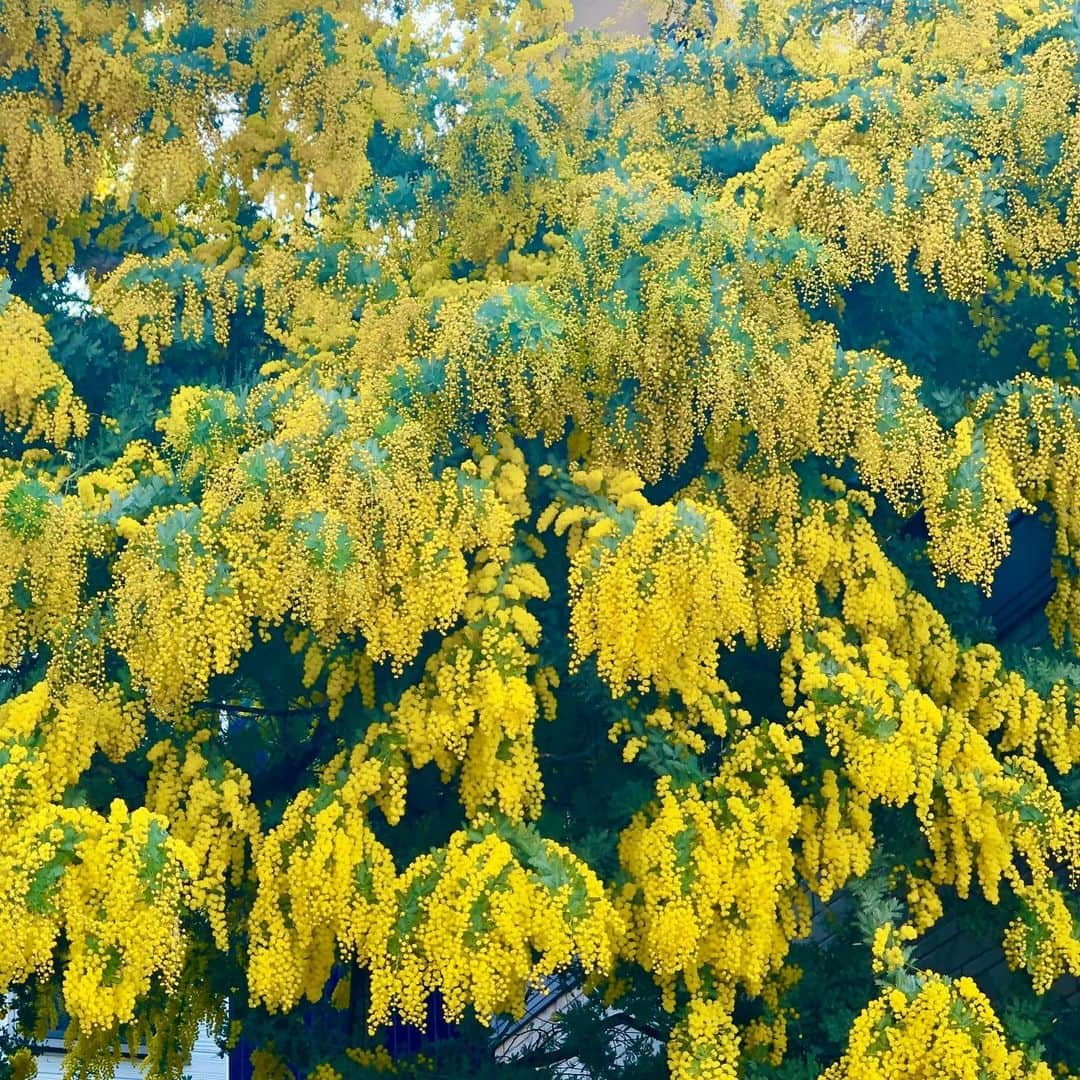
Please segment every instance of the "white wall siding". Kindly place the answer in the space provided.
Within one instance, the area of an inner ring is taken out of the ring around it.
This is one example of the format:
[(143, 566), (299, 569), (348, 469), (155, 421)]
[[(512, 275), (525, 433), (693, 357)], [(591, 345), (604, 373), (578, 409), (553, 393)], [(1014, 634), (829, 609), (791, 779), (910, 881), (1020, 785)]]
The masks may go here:
[[(195, 1044), (190, 1062), (185, 1074), (193, 1080), (228, 1080), (228, 1059), (220, 1055), (218, 1047), (205, 1028), (200, 1028), (200, 1034)], [(64, 1054), (58, 1049), (44, 1052), (37, 1059), (39, 1080), (61, 1080)], [(125, 1058), (116, 1070), (116, 1080), (145, 1080), (144, 1073)]]

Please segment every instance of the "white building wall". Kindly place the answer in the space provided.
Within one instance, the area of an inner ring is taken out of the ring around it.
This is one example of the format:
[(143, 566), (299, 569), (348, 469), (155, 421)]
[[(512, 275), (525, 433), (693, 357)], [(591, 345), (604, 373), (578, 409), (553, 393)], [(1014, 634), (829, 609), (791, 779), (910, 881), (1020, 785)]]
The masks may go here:
[[(228, 1080), (228, 1058), (221, 1055), (216, 1044), (205, 1027), (200, 1027), (199, 1035), (194, 1046), (192, 1056), (185, 1074), (192, 1080)], [(50, 1040), (49, 1048), (37, 1056), (38, 1080), (61, 1080), (64, 1054), (60, 1041), (54, 1043)], [(125, 1058), (118, 1067), (116, 1073), (116, 1080), (145, 1080), (144, 1073)], [(4, 1022), (0, 1012), (0, 1026)]]

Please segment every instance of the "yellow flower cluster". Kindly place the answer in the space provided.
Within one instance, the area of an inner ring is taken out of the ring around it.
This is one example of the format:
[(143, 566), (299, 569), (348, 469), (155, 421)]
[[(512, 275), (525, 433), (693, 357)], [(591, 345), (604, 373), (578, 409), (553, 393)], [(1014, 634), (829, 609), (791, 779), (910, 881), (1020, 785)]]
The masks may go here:
[(256, 897), (249, 924), (251, 939), (248, 975), (253, 1000), (273, 1010), (291, 1009), (303, 995), (317, 1001), (338, 955), (350, 956), (371, 973), (371, 1003), (367, 1024), (373, 1030), (395, 1011), (409, 1022), (424, 1024), (430, 993), (440, 990), (448, 1019), (455, 1020), (469, 1004), (485, 1022), (495, 1013), (523, 1010), (527, 990), (576, 959), (587, 972), (606, 972), (612, 965), (622, 926), (597, 877), (566, 849), (522, 830), (503, 837), (486, 825), (479, 833), (456, 832), (446, 847), (421, 857), (397, 875), (388, 850), (376, 840), (364, 816), (370, 803), (395, 785), (376, 746), (393, 730), (378, 724), (369, 745), (335, 759), (326, 767), (322, 789), (303, 792), (291, 802), (281, 823), (260, 842), (255, 854)]
[[(834, 460), (852, 459), (865, 483), (903, 507), (941, 477), (936, 467), (946, 453), (945, 437), (934, 417), (921, 403), (918, 396), (919, 380), (906, 372), (902, 365), (874, 350), (846, 351), (838, 354), (834, 364), (833, 385), (828, 409), (822, 412), (821, 423), (823, 446)], [(882, 432), (881, 401), (888, 400), (891, 407), (886, 430)]]
[(953, 981), (928, 973), (913, 994), (895, 988), (887, 989), (861, 1012), (852, 1026), (843, 1058), (823, 1073), (823, 1080), (914, 1080), (918, 1077), (941, 1077), (950, 1080), (1021, 1080), (1050, 1080), (1053, 1074), (1045, 1063), (1030, 1063), (1021, 1049), (1010, 1049), (1001, 1025), (990, 1004), (971, 979), (964, 977)]
[[(460, 794), (469, 818), (475, 820), (486, 811), (497, 810), (513, 821), (539, 816), (543, 790), (533, 736), (534, 724), (541, 711), (552, 720), (555, 703), (552, 691), (559, 679), (552, 667), (537, 668), (540, 622), (525, 608), (529, 600), (547, 600), (550, 588), (531, 560), (545, 551), (537, 539), (526, 534), (513, 542), (480, 549), (468, 574), (463, 614), (467, 624), (445, 637), (427, 661), (422, 679), (404, 692), (389, 714), (416, 769), (434, 761), (446, 782), (461, 768)], [(464, 474), (491, 483), (510, 511), (524, 518), (528, 511), (524, 454), (505, 436), (501, 436), (495, 453), (487, 453), (478, 440), (474, 445), (474, 462), (467, 463)]]
[(357, 1048), (350, 1048), (346, 1050), (346, 1054), (349, 1059), (357, 1064), (380, 1073), (393, 1073), (395, 1069), (395, 1064), (386, 1047), (378, 1047), (374, 1050), (365, 1050)]
[(1022, 914), (1010, 923), (1004, 934), (1004, 949), (1010, 968), (1024, 968), (1032, 977), (1033, 989), (1042, 994), (1063, 974), (1080, 975), (1080, 934), (1077, 927), (1077, 918), (1061, 890), (1051, 883), (1038, 881), (1030, 886), (1021, 886), (1016, 890), (1022, 906)]
[(179, 923), (185, 881), (193, 870), (192, 852), (168, 835), (165, 819), (143, 808), (130, 812), (116, 800), (107, 818), (89, 810), (60, 804), (100, 751), (116, 762), (135, 752), (143, 737), (143, 707), (125, 699), (116, 684), (98, 690), (75, 684), (59, 690), (43, 680), (30, 691), (0, 704), (0, 818), (6, 839), (0, 858), (0, 928), (6, 944), (0, 967), (0, 989), (51, 967), (61, 934), (68, 942), (63, 988), (69, 1012), (86, 1030), (111, 1028), (132, 1018), (136, 1004), (156, 977), (167, 984), (176, 979), (186, 946)]
[[(1076, 48), (1053, 29), (1069, 18), (1067, 3), (1050, 3), (1039, 11), (1003, 0), (970, 0), (941, 15), (932, 34), (925, 34), (921, 23), (892, 8), (874, 12), (867, 21), (836, 20), (818, 37), (809, 21), (796, 28), (783, 52), (803, 73), (799, 104), (779, 127), (788, 138), (747, 177), (738, 178), (756, 220), (777, 229), (797, 222), (825, 239), (833, 273), (842, 280), (868, 277), (884, 263), (904, 285), (911, 265), (956, 297), (971, 298), (984, 290), (986, 275), (1007, 253), (1042, 265), (1070, 248), (1070, 228), (1051, 207), (1022, 185), (1033, 179), (1046, 187), (1068, 184), (1073, 147), (1058, 169), (1047, 170), (1043, 138), (1066, 127)], [(939, 86), (960, 72), (977, 72), (980, 87), (965, 98), (965, 154), (955, 153), (945, 138), (954, 117)], [(835, 67), (865, 89), (841, 122), (828, 106), (836, 87), (835, 78), (813, 78), (832, 55)], [(1034, 47), (1036, 59), (1019, 78), (1002, 85), (1009, 108), (1004, 110), (1000, 86), (1006, 59), (1017, 49)], [(770, 198), (787, 162), (783, 152), (794, 150), (797, 159), (782, 198)], [(812, 155), (797, 152), (796, 131), (823, 151)], [(982, 168), (992, 151), (1001, 166), (994, 180)], [(1019, 194), (1006, 213), (999, 194), (1002, 188)]]
[(112, 761), (119, 762), (139, 748), (144, 732), (144, 710), (140, 703), (125, 700), (118, 685), (112, 684), (100, 690), (74, 684), (59, 690), (43, 680), (26, 693), (14, 697), (0, 705), (0, 750), (4, 754), (0, 769), (0, 819), (10, 828), (19, 829), (26, 816), (50, 804), (58, 804), (69, 788), (76, 784), (99, 749)]
[(737, 1080), (740, 1043), (738, 1029), (732, 1021), (730, 1005), (718, 1000), (705, 1000), (695, 996), (688, 1005), (685, 1017), (675, 1026), (667, 1047), (667, 1060), (672, 1080)]
[(11, 1080), (34, 1080), (38, 1072), (37, 1059), (29, 1048), (23, 1047), (13, 1053), (6, 1063), (10, 1070)]
[[(947, 742), (942, 749), (942, 793), (936, 801), (934, 821), (926, 831), (934, 860), (931, 879), (937, 884), (953, 885), (961, 897), (967, 897), (973, 872), (990, 902), (996, 902), (1002, 876), (1016, 889), (1022, 883), (1019, 867), (1026, 862), (1036, 881), (1044, 881), (1051, 875), (1054, 858), (1066, 860), (1072, 875), (1076, 872), (1078, 821), (1075, 811), (1066, 814), (1059, 794), (1049, 785), (1042, 769), (1030, 760), (1017, 759), (1003, 767), (994, 758), (988, 747), (974, 739), (958, 751)], [(980, 764), (987, 766), (986, 774), (977, 773)]]
[(64, 974), (64, 1001), (83, 1028), (108, 1027), (132, 1018), (137, 1001), (147, 992), (154, 977), (167, 989), (175, 985), (184, 956), (185, 938), (180, 926), (182, 879), (190, 870), (189, 853), (168, 836), (163, 820), (142, 807), (129, 814), (122, 802), (114, 801), (108, 819), (93, 823), (97, 827), (78, 845), (79, 863), (63, 872), (58, 900), (70, 949)]
[[(790, 636), (781, 664), (781, 686), (794, 728), (813, 738), (821, 734), (836, 765), (824, 770), (819, 788), (802, 802), (800, 869), (813, 890), (826, 899), (851, 876), (866, 872), (874, 839), (870, 814), (872, 805), (912, 805), (931, 852), (928, 878), (911, 879), (913, 927), (922, 932), (942, 913), (936, 887), (949, 884), (966, 897), (974, 876), (991, 902), (997, 902), (1003, 877), (1017, 890), (1048, 897), (1057, 865), (1077, 875), (1078, 815), (1067, 808), (1033, 754), (1045, 754), (1059, 771), (1068, 772), (1076, 761), (1077, 731), (1074, 695), (1060, 682), (1044, 699), (1004, 667), (999, 652), (988, 645), (960, 648), (942, 619), (886, 560), (862, 516), (820, 510), (811, 512), (799, 552), (815, 553), (814, 576), (843, 613), (843, 620), (823, 614)], [(1032, 907), (1026, 930), (1016, 925), (1010, 933), (1015, 962), (1035, 972), (1037, 949), (1026, 955), (1020, 945), (1028, 931), (1044, 944), (1041, 970), (1056, 970), (1072, 933), (1050, 901)], [(825, 539), (808, 550), (806, 537)]]
[(293, 1074), (283, 1060), (271, 1050), (260, 1048), (252, 1051), (250, 1058), (254, 1080), (292, 1080)]
[(917, 937), (918, 932), (913, 925), (906, 924), (896, 927), (890, 922), (885, 922), (876, 928), (871, 942), (872, 966), (875, 973), (887, 973), (894, 975), (909, 963), (912, 950), (907, 944)]
[(226, 918), (226, 883), (238, 886), (245, 879), (247, 847), (256, 848), (261, 837), (259, 813), (251, 802), (251, 780), (228, 760), (212, 766), (203, 749), (211, 734), (206, 730), (196, 733), (181, 749), (167, 739), (148, 749), (146, 759), (151, 765), (144, 806), (167, 821), (170, 835), (191, 849), (185, 899), (191, 909), (206, 912), (214, 943), (221, 951), (228, 951), (229, 930)]
[[(184, 42), (191, 60), (161, 72), (155, 62), (179, 47), (186, 22), (179, 12), (167, 12), (152, 22), (128, 19), (128, 13), (100, 0), (73, 0), (55, 8), (36, 1), (1, 16), (0, 31), (12, 47), (2, 62), (6, 88), (0, 138), (10, 150), (1, 164), (0, 234), (16, 245), (20, 267), (36, 254), (49, 281), (74, 258), (74, 242), (102, 220), (108, 208), (134, 206), (163, 233), (181, 237), (208, 261), (239, 249), (235, 228), (236, 184), (256, 204), (272, 205), (285, 222), (303, 221), (312, 195), (352, 203), (371, 183), (371, 168), (365, 150), (376, 120), (390, 133), (421, 116), (378, 62), (375, 45), (387, 31), (376, 14), (348, 7), (348, 18), (335, 22), (333, 64), (325, 57), (323, 34), (316, 20), (295, 20), (295, 10), (286, 0), (265, 0), (257, 13), (232, 3), (203, 16), (215, 32), (200, 42)], [(234, 95), (241, 101), (255, 91), (261, 105), (231, 128), (220, 125), (222, 103)], [(89, 125), (55, 108), (54, 86), (78, 97), (92, 119)], [(243, 33), (258, 42), (245, 60), (229, 49), (227, 41)], [(292, 153), (282, 153), (282, 128), (291, 132)]]
[[(81, 508), (109, 521), (116, 505), (134, 494), (142, 483), (167, 485), (173, 481), (173, 472), (156, 448), (144, 440), (133, 440), (127, 444), (119, 455), (105, 466), (82, 473), (76, 481), (75, 488)], [(135, 521), (122, 515), (116, 522), (117, 534), (125, 537), (138, 525)], [(65, 489), (70, 486), (70, 479), (65, 478)]]
[[(722, 692), (715, 674), (721, 645), (729, 644), (750, 626), (752, 617), (733, 524), (719, 509), (686, 499), (657, 506), (645, 505), (626, 520), (604, 514), (585, 531), (572, 559), (570, 573), (573, 667), (595, 655), (597, 671), (618, 698), (630, 688), (678, 693), (688, 707), (701, 707), (704, 698)], [(555, 523), (558, 527), (571, 511), (564, 510)]]
[(485, 1025), (497, 1013), (523, 1014), (528, 989), (542, 987), (547, 977), (577, 960), (586, 974), (608, 971), (612, 967), (623, 926), (595, 874), (563, 846), (526, 834), (519, 844), (489, 831), (481, 834), (455, 833), (445, 848), (416, 860), (401, 874), (397, 885), (396, 922), (383, 949), (371, 956), (371, 1004), (369, 1028), (385, 1022), (393, 1008), (407, 1022), (424, 1026), (430, 993), (440, 990), (447, 1020), (456, 1021), (469, 1003)]
[[(375, 669), (369, 655), (363, 651), (336, 650), (336, 654), (326, 664), (325, 694), (329, 719), (334, 720), (341, 716), (347, 695), (355, 689), (358, 693), (364, 708), (375, 708)], [(313, 643), (305, 654), (305, 669), (309, 667), (308, 662), (311, 657), (310, 670), (306, 670), (303, 681), (306, 686), (313, 686), (319, 675), (315, 671), (316, 659), (321, 659), (321, 649)], [(305, 631), (297, 635), (291, 645), (294, 651), (298, 651), (298, 643), (306, 640), (309, 634)], [(312, 700), (319, 701), (320, 697), (316, 696)]]
[(82, 595), (90, 556), (103, 556), (109, 548), (108, 530), (96, 522), (75, 497), (61, 497), (56, 480), (31, 468), (23, 472), (6, 469), (0, 458), (0, 664), (17, 669), (23, 657), (47, 645), (56, 669), (62, 669), (63, 677), (92, 680), (100, 669), (94, 665), (98, 653), (93, 643), (75, 629), (87, 614)]
[(617, 742), (621, 734), (630, 734), (623, 748), (623, 759), (629, 763), (649, 744), (649, 731), (664, 732), (663, 740), (673, 746), (682, 746), (696, 754), (703, 754), (710, 745), (703, 731), (722, 738), (732, 730), (750, 724), (751, 717), (747, 711), (738, 707), (741, 697), (721, 679), (716, 679), (712, 691), (703, 694), (695, 706), (682, 709), (661, 706), (646, 713), (618, 720), (608, 730), (609, 741)]
[(938, 748), (945, 722), (940, 709), (930, 697), (910, 685), (907, 666), (889, 652), (881, 638), (870, 638), (857, 647), (844, 641), (845, 623), (824, 618), (820, 628), (813, 636), (814, 654), (808, 658), (803, 643), (794, 636), (787, 656), (804, 670), (797, 688), (808, 700), (791, 714), (794, 726), (812, 737), (822, 733), (832, 755), (843, 761), (847, 775), (857, 778), (858, 789), (870, 799), (889, 805), (902, 806), (912, 800), (921, 819), (929, 814), (938, 765)]
[(1, 854), (0, 919), (7, 945), (0, 966), (0, 989), (27, 978), (33, 971), (47, 972), (53, 964), (53, 950), (62, 932), (68, 944), (63, 980), (64, 1001), (71, 1015), (84, 1030), (110, 1029), (133, 1018), (136, 1006), (156, 979), (167, 989), (177, 982), (187, 945), (180, 923), (184, 876), (189, 872), (190, 856), (185, 846), (169, 838), (163, 819), (142, 808), (131, 812), (117, 799), (106, 818), (89, 810), (54, 806), (38, 809), (26, 817)]
[(1058, 587), (1047, 609), (1052, 637), (1060, 646), (1066, 632), (1080, 628), (1080, 601), (1073, 582), (1076, 553), (1080, 551), (1080, 511), (1076, 499), (1077, 484), (1080, 480), (1080, 431), (1076, 422), (1078, 397), (1073, 389), (1065, 390), (1049, 378), (1017, 380), (1010, 393), (999, 398), (989, 393), (976, 404), (974, 415), (984, 433), (988, 471), (996, 487), (1008, 493), (1003, 499), (1005, 513), (1017, 509), (1030, 511), (1037, 505), (1049, 506), (1055, 527), (1054, 572)]
[[(707, 973), (715, 985), (740, 986), (753, 996), (759, 994), (768, 976), (781, 968), (791, 940), (803, 931), (809, 908), (797, 880), (791, 842), (799, 829), (799, 812), (777, 761), (793, 766), (792, 756), (800, 747), (797, 739), (789, 740), (777, 724), (763, 734), (746, 734), (723, 773), (704, 787), (673, 788), (669, 777), (658, 780), (656, 801), (635, 818), (619, 839), (619, 857), (629, 880), (617, 897), (631, 929), (623, 950), (655, 977), (668, 1008), (673, 1007), (678, 978), (695, 995)], [(757, 785), (741, 777), (757, 764), (764, 777)]]
[(934, 925), (943, 914), (943, 905), (940, 897), (932, 882), (923, 877), (908, 873), (907, 878), (908, 891), (905, 898), (911, 924), (917, 933), (922, 933)]
[(222, 391), (211, 391), (199, 386), (186, 386), (178, 389), (171, 398), (169, 412), (158, 421), (156, 427), (162, 434), (163, 447), (178, 464), (178, 474), (181, 480), (189, 482), (209, 467), (228, 463), (237, 453), (236, 444), (245, 433), (236, 396)]
[[(432, 1072), (434, 1068), (434, 1063), (431, 1058), (421, 1053), (406, 1059), (395, 1059), (384, 1045), (379, 1045), (371, 1049), (349, 1047), (345, 1049), (341, 1068), (346, 1071), (350, 1068), (345, 1061), (365, 1070), (364, 1074), (417, 1076)], [(322, 1063), (307, 1074), (318, 1080), (342, 1080), (343, 1072), (328, 1063)]]
[(512, 556), (511, 548), (500, 548), (486, 556), (481, 552), (469, 577), (465, 627), (445, 637), (427, 663), (422, 680), (403, 692), (392, 713), (394, 728), (401, 733), (415, 769), (435, 761), (446, 781), (461, 768), (461, 798), (470, 819), (495, 808), (513, 820), (538, 816), (544, 793), (532, 734), (540, 699), (553, 706), (549, 686), (558, 684), (553, 668), (539, 669), (530, 680), (529, 669), (535, 667), (540, 625), (525, 607), (525, 600), (548, 598), (548, 585), (531, 563)]
[[(1048, 611), (1057, 641), (1071, 621), (1069, 559), (1078, 535), (1072, 496), (1080, 462), (1076, 393), (1049, 380), (1023, 376), (979, 398), (969, 413), (948, 433), (918, 398), (919, 383), (897, 362), (873, 350), (841, 351), (827, 329), (816, 326), (799, 331), (798, 354), (804, 364), (799, 410), (778, 415), (774, 402), (759, 400), (763, 387), (773, 385), (773, 372), (759, 371), (743, 390), (749, 425), (737, 418), (731, 403), (711, 414), (711, 466), (722, 478), (725, 507), (737, 525), (756, 535), (760, 555), (770, 559), (772, 582), (783, 582), (791, 553), (793, 520), (800, 518), (797, 481), (790, 471), (778, 467), (810, 451), (841, 464), (850, 459), (868, 487), (884, 494), (902, 511), (924, 510), (929, 534), (928, 552), (941, 579), (950, 574), (989, 588), (994, 572), (1009, 549), (1009, 518), (1014, 512), (1031, 513), (1040, 502), (1051, 508), (1056, 523), (1059, 590)], [(746, 434), (752, 430), (762, 459), (758, 468), (746, 468)], [(771, 629), (767, 608), (759, 617), (767, 641), (780, 635)]]
[(9, 430), (19, 433), (27, 444), (40, 440), (59, 448), (64, 446), (73, 438), (85, 436), (88, 429), (88, 415), (84, 403), (75, 396), (71, 381), (49, 355), (50, 337), (42, 318), (20, 299), (9, 296), (0, 307), (0, 423)]
[[(160, 363), (162, 350), (173, 344), (174, 335), (201, 343), (204, 336), (204, 316), (209, 315), (212, 339), (219, 345), (227, 345), (230, 319), (237, 308), (239, 293), (234, 264), (243, 250), (228, 249), (232, 257), (207, 265), (174, 266), (172, 256), (162, 260), (152, 260), (141, 254), (128, 255), (97, 290), (94, 300), (106, 310), (119, 331), (126, 348), (133, 351), (139, 344), (144, 347), (148, 364)], [(165, 274), (175, 275), (177, 269), (187, 272), (180, 292), (164, 280)]]
[[(426, 631), (447, 629), (464, 610), (470, 593), (469, 554), (501, 551), (512, 545), (514, 521), (528, 513), (521, 453), (504, 435), (497, 455), (477, 453), (478, 460), (433, 477), (427, 464), (432, 454), (418, 425), (407, 423), (380, 441), (357, 442), (368, 405), (356, 397), (332, 394), (316, 385), (296, 385), (287, 372), (276, 387), (284, 402), (276, 414), (276, 439), (252, 443), (252, 427), (264, 406), (273, 409), (273, 383), (240, 415), (232, 398), (191, 388), (180, 391), (164, 424), (166, 444), (183, 478), (193, 460), (204, 470), (201, 502), (155, 510), (140, 524), (125, 525), (127, 544), (116, 559), (116, 616), (110, 641), (130, 665), (134, 681), (158, 713), (175, 718), (204, 691), (211, 676), (230, 672), (255, 638), (287, 618), (310, 631), (308, 685), (322, 672), (322, 659), (338, 640), (362, 634), (368, 663), (388, 659), (398, 671), (416, 655)], [(331, 663), (333, 697), (340, 701), (346, 692), (347, 668)], [(531, 616), (512, 606), (508, 614), (527, 626)]]
[(784, 1061), (788, 1046), (788, 1018), (799, 1015), (790, 1006), (781, 1004), (782, 997), (803, 979), (803, 970), (795, 965), (786, 964), (769, 978), (763, 987), (760, 999), (762, 1014), (746, 1023), (741, 1028), (742, 1043), (748, 1056), (767, 1061), (772, 1066), (780, 1066)]
[(862, 876), (869, 869), (875, 842), (871, 812), (871, 797), (868, 792), (845, 783), (841, 789), (838, 773), (832, 769), (824, 769), (817, 793), (806, 798), (800, 804), (801, 819), (799, 829), (800, 852), (797, 864), (799, 871), (822, 901), (826, 901), (851, 878)]
[(146, 692), (147, 703), (159, 715), (179, 719), (187, 705), (203, 692), (213, 674), (231, 671), (241, 653), (251, 646), (253, 634), (243, 598), (231, 583), (224, 561), (204, 545), (198, 508), (155, 510), (134, 534), (116, 560), (115, 573), (119, 586), (111, 638), (131, 668), (133, 685)]
[(27, 979), (36, 971), (44, 971), (50, 968), (60, 928), (45, 906), (46, 894), (32, 909), (27, 898), (33, 882), (44, 869), (43, 885), (57, 878), (56, 870), (45, 870), (55, 862), (58, 845), (69, 838), (62, 826), (51, 828), (57, 817), (55, 812), (47, 815), (40, 812), (23, 820), (23, 828), (6, 842), (4, 851), (0, 855), (0, 868), (4, 875), (0, 883), (0, 928), (6, 945), (0, 960), (0, 986), (5, 990), (13, 984)]
[(291, 1009), (305, 994), (311, 1001), (319, 1000), (339, 950), (368, 965), (384, 951), (394, 918), (396, 877), (392, 856), (375, 837), (366, 819), (367, 801), (381, 787), (381, 767), (376, 760), (361, 761), (356, 769), (344, 770), (342, 759), (330, 782), (317, 791), (304, 790), (288, 805), (281, 822), (260, 841), (253, 864), (257, 890), (249, 921), (251, 943), (248, 964), (248, 977), (252, 1000), (275, 1010)]

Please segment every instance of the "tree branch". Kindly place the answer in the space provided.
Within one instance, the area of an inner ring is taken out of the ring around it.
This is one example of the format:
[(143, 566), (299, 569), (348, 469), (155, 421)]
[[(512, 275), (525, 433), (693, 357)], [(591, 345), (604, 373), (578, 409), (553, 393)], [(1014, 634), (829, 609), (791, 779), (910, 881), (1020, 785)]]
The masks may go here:
[(283, 717), (318, 714), (326, 712), (326, 706), (315, 706), (303, 708), (287, 709), (273, 709), (222, 702), (206, 701), (193, 702), (190, 708), (195, 709), (213, 711), (222, 711), (243, 714), (274, 717)]
[(638, 1020), (629, 1013), (621, 1012), (604, 1017), (603, 1026), (608, 1027), (622, 1026), (627, 1027), (659, 1042), (666, 1043), (669, 1035), (656, 1026)]
[[(527, 1051), (519, 1055), (508, 1055), (506, 1060), (523, 1067), (540, 1068), (558, 1064), (577, 1056), (577, 1050), (571, 1045), (564, 1044), (556, 1049), (536, 1050)], [(659, 1028), (638, 1019), (626, 1011), (610, 1014), (602, 1018), (598, 1025), (599, 1029), (605, 1030), (620, 1027), (628, 1028), (663, 1044), (667, 1042), (668, 1035)]]

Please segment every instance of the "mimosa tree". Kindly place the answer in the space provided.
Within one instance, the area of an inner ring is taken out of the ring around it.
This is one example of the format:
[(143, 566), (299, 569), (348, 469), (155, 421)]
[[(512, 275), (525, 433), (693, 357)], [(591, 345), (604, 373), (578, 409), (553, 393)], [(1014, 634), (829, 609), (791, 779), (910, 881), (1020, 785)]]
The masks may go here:
[[(567, 0), (328, 0), (318, 5), (277, 0), (1, 0), (0, 22), (0, 987), (31, 1042), (67, 1015), (72, 1075), (108, 1076), (124, 1045), (146, 1044), (148, 1075), (178, 1079), (199, 1023), (253, 1047), (257, 1077), (546, 1075), (571, 1059), (595, 1077), (1041, 1077), (1080, 1067), (1080, 1028), (1064, 992), (1079, 973), (1080, 390), (1076, 387), (1080, 218), (1080, 17), (1062, 0), (705, 0), (660, 8), (651, 39), (567, 31)], [(1024, 515), (1040, 515), (1053, 533), (1045, 627), (1023, 645), (996, 642), (982, 603)], [(548, 1039), (504, 1061), (492, 1030), (561, 972), (583, 991)], [(1003, 957), (994, 981), (931, 968), (920, 948), (935, 924)], [(457, 1032), (412, 1056), (388, 1052), (387, 1024), (427, 1026), (433, 1013)], [(30, 1057), (12, 1044), (6, 1070), (25, 1075)]]

